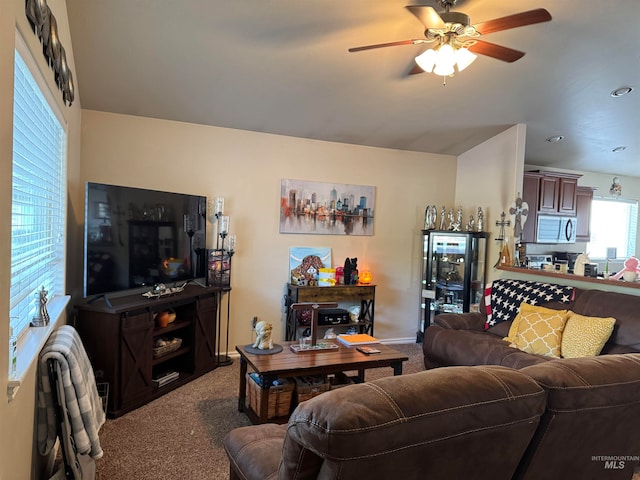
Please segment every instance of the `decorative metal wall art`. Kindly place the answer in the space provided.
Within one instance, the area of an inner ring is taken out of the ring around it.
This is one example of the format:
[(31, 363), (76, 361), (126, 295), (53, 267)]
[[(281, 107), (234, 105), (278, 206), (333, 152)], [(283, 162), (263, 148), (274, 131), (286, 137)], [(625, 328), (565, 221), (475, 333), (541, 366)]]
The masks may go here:
[(26, 4), (25, 8), (26, 16), (34, 32), (39, 38), (43, 46), (43, 53), (49, 65), (54, 71), (56, 83), (63, 95), (63, 102), (71, 106), (75, 96), (74, 89), (73, 75), (67, 64), (65, 49), (60, 42), (58, 35), (57, 22), (46, 1), (47, 0), (26, 0)]
[(519, 193), (516, 199), (512, 204), (509, 210), (510, 215), (514, 220), (514, 239), (516, 243), (519, 243), (522, 235), (524, 225), (526, 221), (529, 214), (529, 210), (528, 203), (523, 201)]

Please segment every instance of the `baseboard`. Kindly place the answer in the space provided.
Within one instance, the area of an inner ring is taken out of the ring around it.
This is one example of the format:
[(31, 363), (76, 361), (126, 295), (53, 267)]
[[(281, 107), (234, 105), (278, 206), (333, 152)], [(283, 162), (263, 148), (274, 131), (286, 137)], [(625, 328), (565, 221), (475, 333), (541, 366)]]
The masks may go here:
[(382, 344), (399, 344), (416, 343), (416, 338), (417, 337), (414, 336), (410, 337), (380, 340), (381, 345)]

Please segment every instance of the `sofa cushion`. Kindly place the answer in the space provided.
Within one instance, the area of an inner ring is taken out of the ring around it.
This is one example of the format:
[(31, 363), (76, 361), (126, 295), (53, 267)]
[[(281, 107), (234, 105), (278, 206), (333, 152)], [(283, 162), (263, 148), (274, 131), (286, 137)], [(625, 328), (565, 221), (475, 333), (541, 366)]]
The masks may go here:
[(510, 345), (524, 352), (529, 353), (560, 358), (562, 335), (569, 313), (565, 310), (560, 311), (522, 303), (519, 314), (514, 321), (512, 327), (516, 331)]
[(286, 425), (264, 424), (254, 426), (240, 427), (233, 430), (224, 437), (223, 444), (230, 461), (231, 469), (241, 474), (238, 478), (257, 480), (274, 479), (278, 478), (278, 470), (280, 463), (282, 446), (286, 433)]
[[(378, 479), (465, 478), (469, 471), (492, 471), (492, 478), (510, 479), (514, 469), (538, 423), (537, 417), (544, 411), (545, 399), (543, 390), (529, 377), (515, 370), (497, 366), (448, 367), (407, 375), (389, 377), (328, 392), (300, 404), (291, 415), (279, 478), (374, 478)], [(309, 461), (308, 456), (320, 457), (325, 461), (316, 476), (299, 476), (300, 464)]]
[(423, 348), (427, 369), (434, 366), (487, 365), (501, 365), (503, 357), (517, 350), (511, 347), (498, 336), (486, 332), (457, 330), (451, 330), (434, 324), (425, 331)]
[(547, 392), (547, 408), (539, 428), (521, 463), (516, 479), (536, 480), (549, 477), (549, 472), (553, 472), (553, 478), (600, 479), (630, 479), (636, 462), (626, 462), (624, 468), (606, 469), (602, 456), (631, 457), (636, 458), (640, 450), (640, 395), (640, 354), (626, 354), (554, 360), (519, 370), (534, 378)]
[[(514, 320), (518, 312), (520, 304), (524, 302), (532, 305), (545, 304), (552, 302), (570, 303), (573, 299), (574, 287), (531, 281), (508, 279), (500, 279), (492, 282), (488, 287), (491, 293), (485, 297), (487, 320), (485, 326), (485, 330), (501, 322)], [(491, 297), (488, 301), (486, 297)]]
[(604, 318), (600, 317), (590, 317), (570, 312), (562, 337), (561, 350), (562, 357), (567, 358), (574, 358), (588, 356), (594, 356), (599, 354), (612, 333), (616, 319), (611, 317)]
[(612, 317), (616, 319), (614, 329), (602, 353), (609, 353), (614, 346), (628, 347), (629, 351), (640, 352), (640, 296), (597, 290), (581, 290), (576, 292), (575, 302), (571, 306), (571, 310), (582, 315), (601, 317)]
[(486, 330), (487, 332), (492, 334), (503, 338), (508, 336), (510, 329), (512, 325), (512, 321), (507, 321), (503, 322), (500, 322)]

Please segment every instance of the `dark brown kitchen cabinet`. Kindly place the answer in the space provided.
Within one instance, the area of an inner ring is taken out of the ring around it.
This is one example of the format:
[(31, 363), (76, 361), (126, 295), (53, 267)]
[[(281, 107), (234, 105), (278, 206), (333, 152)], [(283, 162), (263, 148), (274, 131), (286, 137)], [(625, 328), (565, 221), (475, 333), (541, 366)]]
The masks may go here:
[(546, 214), (576, 215), (576, 202), (577, 182), (580, 175), (558, 174), (544, 173), (540, 180), (540, 190), (538, 212)]
[(581, 242), (590, 242), (590, 221), (591, 205), (594, 191), (593, 187), (579, 186), (576, 193), (577, 230), (576, 231), (576, 241)]
[[(577, 215), (577, 195), (578, 187), (577, 182), (581, 175), (558, 172), (536, 171), (526, 171), (523, 176), (523, 185), (522, 200), (528, 204), (529, 214), (523, 226), (523, 231), (521, 239), (521, 243), (536, 243), (538, 215), (559, 215), (573, 217)], [(581, 223), (578, 219), (578, 229)]]
[[(95, 372), (97, 383), (108, 383), (107, 415), (113, 418), (139, 407), (217, 367), (216, 336), (216, 315), (220, 297), (228, 288), (187, 285), (183, 291), (170, 296), (149, 299), (140, 295), (131, 295), (107, 300), (103, 299), (76, 305), (75, 326), (81, 338)], [(174, 320), (165, 327), (158, 326), (154, 319), (158, 313), (167, 311), (175, 315)], [(169, 344), (177, 348), (165, 348)]]

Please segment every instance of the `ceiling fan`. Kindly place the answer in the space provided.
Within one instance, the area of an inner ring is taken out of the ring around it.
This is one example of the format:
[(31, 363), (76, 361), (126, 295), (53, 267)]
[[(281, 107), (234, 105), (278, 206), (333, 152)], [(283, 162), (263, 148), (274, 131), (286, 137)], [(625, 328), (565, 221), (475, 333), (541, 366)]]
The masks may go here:
[(408, 74), (428, 72), (443, 76), (453, 76), (456, 71), (461, 71), (473, 62), (478, 54), (487, 56), (506, 62), (515, 62), (526, 54), (520, 51), (481, 40), (482, 35), (538, 23), (550, 21), (552, 17), (546, 9), (541, 8), (503, 17), (472, 25), (469, 16), (464, 13), (449, 11), (456, 4), (456, 0), (438, 0), (439, 5), (446, 10), (438, 14), (434, 8), (426, 5), (411, 5), (404, 7), (420, 20), (426, 29), (423, 38), (411, 39), (349, 48), (349, 53), (394, 46), (434, 43), (434, 47), (427, 50), (415, 58), (416, 64)]

